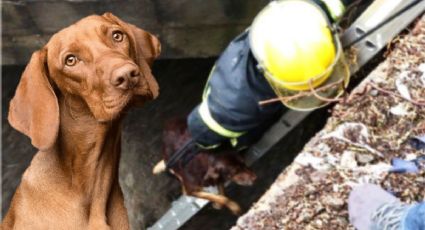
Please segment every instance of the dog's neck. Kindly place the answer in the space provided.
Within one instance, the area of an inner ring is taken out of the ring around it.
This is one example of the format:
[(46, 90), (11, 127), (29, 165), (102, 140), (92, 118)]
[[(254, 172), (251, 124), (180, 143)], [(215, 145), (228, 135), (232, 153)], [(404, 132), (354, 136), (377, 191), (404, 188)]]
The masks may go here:
[(60, 117), (60, 126), (57, 145), (62, 155), (58, 157), (66, 170), (66, 174), (71, 177), (72, 186), (82, 190), (86, 193), (98, 196), (103, 192), (109, 192), (113, 183), (117, 183), (118, 167), (120, 152), (121, 134), (120, 119), (104, 123), (99, 122), (95, 119), (86, 105), (81, 99), (70, 96), (63, 97), (59, 97)]

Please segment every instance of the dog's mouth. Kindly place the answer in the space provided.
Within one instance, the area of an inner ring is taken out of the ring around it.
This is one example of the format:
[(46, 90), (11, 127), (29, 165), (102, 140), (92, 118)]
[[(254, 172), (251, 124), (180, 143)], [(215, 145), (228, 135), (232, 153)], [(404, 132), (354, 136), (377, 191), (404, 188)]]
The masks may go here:
[(124, 91), (118, 90), (109, 90), (102, 95), (98, 101), (97, 99), (97, 104), (95, 103), (90, 106), (94, 115), (98, 121), (102, 122), (111, 121), (118, 117), (129, 108), (134, 105), (140, 105), (149, 100), (153, 96), (149, 89), (149, 86), (142, 81), (128, 89)]
[(133, 96), (133, 92), (128, 92), (118, 95), (109, 95), (102, 98), (102, 101), (103, 107), (106, 113), (111, 114), (117, 114), (121, 112), (123, 110), (129, 105), (131, 100)]
[(139, 83), (139, 84), (137, 85), (133, 88), (133, 92), (135, 97), (144, 97), (144, 98), (149, 100), (154, 99), (154, 96), (152, 92), (146, 79), (142, 78)]

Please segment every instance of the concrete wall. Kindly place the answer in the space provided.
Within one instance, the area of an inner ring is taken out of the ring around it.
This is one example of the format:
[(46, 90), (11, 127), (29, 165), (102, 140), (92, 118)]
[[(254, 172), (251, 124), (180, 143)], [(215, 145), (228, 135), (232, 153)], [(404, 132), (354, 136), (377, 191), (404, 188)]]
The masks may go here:
[(33, 51), (39, 48), (48, 41), (49, 37), (60, 29), (69, 25), (83, 17), (92, 14), (101, 14), (105, 12), (111, 12), (125, 20), (149, 31), (159, 36), (163, 46), (162, 58), (203, 57), (217, 56), (232, 38), (249, 26), (257, 12), (269, 1), (265, 0), (138, 0), (68, 0), (64, 1), (54, 0), (17, 0), (9, 1), (2, 1), (3, 24), (2, 28), (3, 32), (2, 55), (4, 64), (25, 64)]

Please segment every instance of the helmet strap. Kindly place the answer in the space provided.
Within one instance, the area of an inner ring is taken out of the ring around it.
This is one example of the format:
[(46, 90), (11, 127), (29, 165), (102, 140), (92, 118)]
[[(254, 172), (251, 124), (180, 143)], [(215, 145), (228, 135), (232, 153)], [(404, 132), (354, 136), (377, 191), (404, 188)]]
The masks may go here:
[(345, 7), (343, 3), (339, 0), (312, 0), (313, 4), (314, 3), (321, 8), (326, 15), (328, 19), (331, 23), (334, 23), (341, 17), (345, 10)]

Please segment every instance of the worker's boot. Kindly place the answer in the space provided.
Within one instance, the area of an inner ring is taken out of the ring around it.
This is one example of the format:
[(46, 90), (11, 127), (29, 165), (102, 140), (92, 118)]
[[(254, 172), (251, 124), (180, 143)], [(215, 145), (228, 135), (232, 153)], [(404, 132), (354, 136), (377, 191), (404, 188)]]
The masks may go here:
[(397, 230), (400, 228), (388, 228), (388, 227), (397, 225), (401, 217), (403, 206), (398, 199), (378, 186), (373, 184), (366, 184), (354, 188), (350, 194), (348, 204), (350, 223), (359, 230), (371, 230), (386, 229)]

